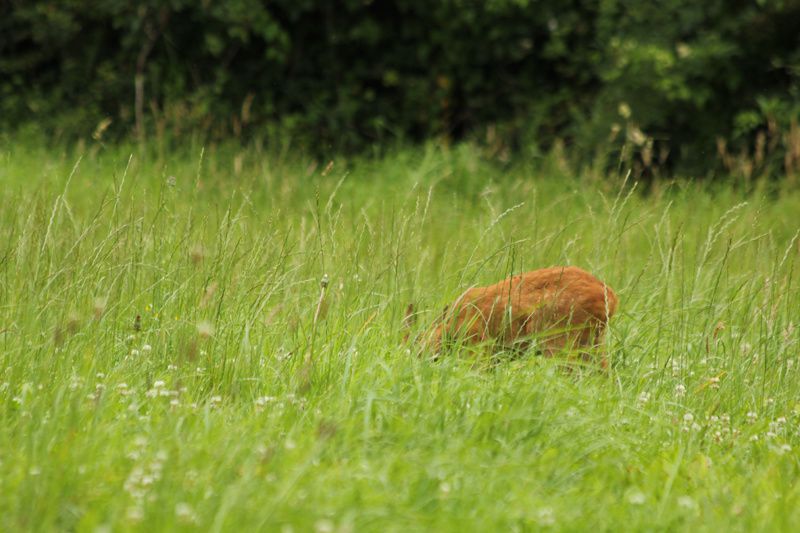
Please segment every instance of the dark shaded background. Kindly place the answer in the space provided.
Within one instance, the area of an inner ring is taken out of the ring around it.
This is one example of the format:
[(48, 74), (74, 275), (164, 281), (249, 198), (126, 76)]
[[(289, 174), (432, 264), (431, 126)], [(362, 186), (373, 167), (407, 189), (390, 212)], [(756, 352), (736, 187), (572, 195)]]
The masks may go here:
[(797, 172), (800, 162), (800, 0), (772, 1), (505, 0), (473, 1), (443, 0), (336, 0), (128, 1), (124, 0), (0, 1), (0, 128), (7, 134), (35, 128), (53, 139), (96, 138), (178, 139), (189, 133), (212, 139), (258, 137), (270, 143), (286, 136), (315, 152), (360, 151), (397, 142), (467, 138), (488, 144), (502, 158), (521, 150), (537, 153), (562, 148), (579, 162), (631, 163), (640, 174), (651, 170), (705, 172), (724, 170), (777, 176)]

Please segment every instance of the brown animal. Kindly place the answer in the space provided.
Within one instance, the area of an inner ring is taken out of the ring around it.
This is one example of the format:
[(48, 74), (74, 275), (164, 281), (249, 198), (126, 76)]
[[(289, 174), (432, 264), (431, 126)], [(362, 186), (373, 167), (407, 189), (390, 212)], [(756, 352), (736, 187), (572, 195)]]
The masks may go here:
[[(567, 350), (576, 350), (587, 360), (592, 352), (599, 348), (609, 319), (616, 311), (618, 300), (613, 290), (588, 272), (576, 267), (552, 267), (520, 274), (486, 287), (470, 288), (455, 300), (421, 338), (422, 346), (438, 353), (445, 344), (457, 341), (467, 344), (475, 344), (490, 340), (502, 347), (515, 347), (527, 349), (535, 338), (537, 349), (547, 356)], [(602, 354), (600, 363), (605, 368), (608, 364)]]

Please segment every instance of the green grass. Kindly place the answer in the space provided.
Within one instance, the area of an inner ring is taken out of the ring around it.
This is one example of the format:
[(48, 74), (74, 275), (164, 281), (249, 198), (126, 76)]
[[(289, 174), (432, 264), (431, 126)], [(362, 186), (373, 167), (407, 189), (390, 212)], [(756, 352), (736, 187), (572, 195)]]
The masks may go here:
[[(800, 379), (798, 274), (800, 193), (764, 187), (745, 193), (734, 186), (660, 182), (644, 194), (629, 181), (571, 177), (550, 161), (500, 168), (484, 163), (471, 147), (401, 151), (377, 161), (337, 162), (326, 171), (303, 160), (230, 149), (160, 159), (113, 149), (63, 154), (11, 145), (0, 158), (0, 530), (282, 530), (306, 531), (531, 530), (791, 530), (799, 522)], [(564, 373), (555, 361), (532, 356), (490, 365), (469, 355), (451, 354), (436, 363), (412, 356), (401, 342), (404, 306), (414, 301), (422, 311), (418, 331), (468, 285), (494, 282), (509, 274), (556, 264), (575, 264), (590, 270), (617, 290), (621, 303), (607, 339), (612, 372)], [(314, 319), (324, 274), (330, 281), (318, 321)]]

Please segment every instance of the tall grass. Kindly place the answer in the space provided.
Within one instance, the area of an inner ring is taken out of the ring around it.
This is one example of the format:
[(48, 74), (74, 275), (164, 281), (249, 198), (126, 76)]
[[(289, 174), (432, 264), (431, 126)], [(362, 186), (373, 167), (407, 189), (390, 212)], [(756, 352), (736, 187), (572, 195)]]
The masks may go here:
[[(798, 244), (800, 193), (763, 188), (745, 193), (733, 186), (659, 182), (645, 194), (625, 178), (604, 180), (565, 176), (556, 165), (515, 165), (503, 171), (483, 161), (468, 147), (400, 151), (381, 160), (316, 164), (254, 151), (200, 151), (164, 159), (116, 150), (60, 154), (11, 145), (0, 156), (0, 528), (7, 530), (157, 529), (343, 531), (592, 529), (787, 530), (800, 521), (797, 477), (800, 430)], [(607, 339), (611, 373), (565, 374), (554, 361), (533, 356), (488, 365), (471, 355), (453, 354), (435, 363), (412, 356), (401, 341), (403, 310), (412, 301), (421, 311), (419, 330), (466, 286), (553, 264), (581, 265), (614, 287), (622, 302)]]

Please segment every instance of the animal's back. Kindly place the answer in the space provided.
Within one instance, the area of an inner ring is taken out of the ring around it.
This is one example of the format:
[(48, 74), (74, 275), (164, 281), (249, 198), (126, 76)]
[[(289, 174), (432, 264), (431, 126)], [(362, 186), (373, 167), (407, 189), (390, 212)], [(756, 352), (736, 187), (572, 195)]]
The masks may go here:
[(577, 267), (552, 267), (520, 274), (486, 287), (470, 288), (458, 298), (434, 331), (432, 340), (439, 347), (443, 336), (459, 337), (468, 343), (494, 339), (506, 345), (528, 337), (539, 336), (539, 345), (543, 352), (550, 354), (569, 347), (588, 348), (598, 344), (608, 320), (616, 311), (618, 300), (613, 290), (591, 274)]

